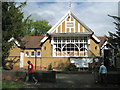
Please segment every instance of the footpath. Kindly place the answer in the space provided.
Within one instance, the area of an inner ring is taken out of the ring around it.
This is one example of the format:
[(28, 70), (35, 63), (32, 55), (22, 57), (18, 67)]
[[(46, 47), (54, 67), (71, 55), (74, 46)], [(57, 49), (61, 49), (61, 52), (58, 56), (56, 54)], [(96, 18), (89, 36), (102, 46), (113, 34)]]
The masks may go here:
[[(24, 86), (23, 88), (107, 88), (111, 89), (111, 88), (115, 89), (119, 88), (118, 89), (120, 88), (120, 83), (113, 83), (115, 82), (111, 83), (108, 83), (107, 86), (97, 83), (97, 85), (94, 81), (94, 77), (93, 73), (88, 72), (72, 73), (65, 73), (57, 72), (56, 75), (56, 82), (43, 82), (39, 81), (36, 85), (33, 83), (29, 83), (29, 84)], [(110, 72), (111, 74), (113, 73), (111, 72)], [(112, 78), (111, 79), (112, 81)]]

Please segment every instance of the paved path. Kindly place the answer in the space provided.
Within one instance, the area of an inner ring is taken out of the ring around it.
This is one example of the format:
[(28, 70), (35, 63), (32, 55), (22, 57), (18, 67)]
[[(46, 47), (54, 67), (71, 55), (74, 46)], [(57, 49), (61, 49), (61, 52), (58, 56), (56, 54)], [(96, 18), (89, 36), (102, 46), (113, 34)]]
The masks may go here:
[(47, 82), (49, 83), (43, 82), (39, 82), (38, 84), (34, 85), (35, 84), (26, 85), (25, 88), (120, 88), (120, 86), (115, 84), (109, 84), (106, 86), (98, 84), (95, 84), (94, 81), (93, 74), (89, 73), (85, 73), (73, 74), (67, 73), (69, 74), (63, 74), (59, 73), (61, 74), (56, 74), (56, 82), (54, 83)]

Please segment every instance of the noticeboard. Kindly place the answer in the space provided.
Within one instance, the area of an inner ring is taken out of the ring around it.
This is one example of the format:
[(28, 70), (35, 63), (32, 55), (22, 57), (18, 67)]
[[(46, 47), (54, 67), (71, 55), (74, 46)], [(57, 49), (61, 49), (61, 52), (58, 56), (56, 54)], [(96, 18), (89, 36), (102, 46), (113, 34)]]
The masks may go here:
[(77, 58), (70, 58), (70, 63), (73, 63), (77, 66), (75, 67), (82, 68), (88, 68), (88, 63), (92, 63), (93, 61), (93, 59), (91, 58), (81, 58), (83, 59)]

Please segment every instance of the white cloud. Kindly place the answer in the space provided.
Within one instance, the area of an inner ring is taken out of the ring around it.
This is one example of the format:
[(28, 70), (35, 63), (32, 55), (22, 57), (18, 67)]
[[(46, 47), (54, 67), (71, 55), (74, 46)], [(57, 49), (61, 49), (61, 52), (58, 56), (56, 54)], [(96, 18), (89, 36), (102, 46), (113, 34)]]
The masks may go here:
[[(89, 27), (94, 31), (96, 35), (100, 36), (107, 35), (108, 33), (108, 31), (114, 32), (115, 31), (114, 27), (116, 26), (111, 22), (115, 21), (113, 19), (107, 16), (108, 14), (113, 15), (117, 15), (118, 5), (117, 7), (118, 3), (116, 2), (99, 2), (101, 3), (95, 2), (81, 2), (83, 3), (77, 2), (72, 2), (72, 7), (71, 9), (73, 13)], [(58, 20), (59, 20), (65, 15), (68, 10), (69, 3), (67, 2), (60, 2), (56, 1), (58, 2), (51, 3), (53, 2), (28, 2), (26, 6), (25, 6), (23, 10), (24, 12), (25, 18), (29, 15), (31, 14), (32, 16), (30, 17), (34, 20), (37, 20), (44, 19), (48, 21), (52, 25), (56, 24)]]

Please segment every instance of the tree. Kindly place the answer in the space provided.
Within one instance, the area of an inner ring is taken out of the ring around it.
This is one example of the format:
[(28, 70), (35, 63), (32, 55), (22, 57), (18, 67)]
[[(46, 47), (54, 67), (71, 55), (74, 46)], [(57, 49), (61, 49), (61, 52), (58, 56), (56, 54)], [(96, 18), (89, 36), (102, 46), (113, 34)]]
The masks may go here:
[(26, 30), (26, 35), (29, 36), (43, 36), (52, 26), (48, 24), (48, 21), (44, 20), (38, 20), (34, 21), (30, 19), (27, 21), (25, 28)]
[(9, 39), (13, 37), (16, 39), (18, 39), (18, 37), (23, 36), (36, 36), (45, 35), (43, 34), (47, 32), (47, 29), (48, 31), (51, 27), (52, 26), (47, 24), (49, 23), (45, 20), (38, 20), (34, 22), (32, 22), (34, 21), (29, 19), (29, 18), (31, 15), (26, 18), (28, 19), (24, 19), (24, 12), (22, 12), (22, 8), (26, 5), (26, 2), (20, 3), (19, 2), (19, 6), (15, 5), (18, 3), (12, 2), (3, 2), (2, 5), (2, 63), (4, 67), (5, 63), (5, 59), (9, 56), (9, 51), (13, 44), (12, 42), (8, 42)]
[(110, 43), (115, 47), (116, 47), (117, 50), (120, 51), (120, 17), (108, 15), (108, 16), (112, 17), (115, 21), (116, 22), (112, 22), (116, 25), (115, 30), (116, 28), (116, 33), (113, 33), (109, 32), (110, 37), (108, 39), (109, 44)]
[(30, 35), (33, 36), (42, 36), (53, 26), (49, 25), (48, 26), (48, 21), (44, 20), (35, 20), (37, 21), (33, 22), (33, 27)]
[(33, 29), (33, 20), (28, 19), (25, 25), (25, 30), (26, 34), (24, 35), (29, 36), (30, 36)]
[(12, 37), (16, 38), (20, 36), (24, 36), (25, 34), (25, 28), (24, 26), (27, 21), (28, 18), (24, 20), (22, 19), (24, 18), (23, 14), (22, 9), (26, 4), (26, 2), (20, 3), (21, 4), (17, 7), (16, 8), (16, 3), (14, 2), (3, 2), (2, 5), (2, 58), (3, 66), (5, 65), (4, 61), (9, 54), (9, 52), (8, 52), (11, 47), (12, 47), (12, 43), (9, 43), (8, 40)]

